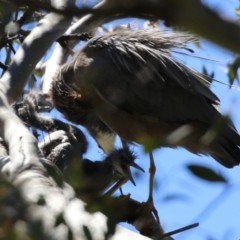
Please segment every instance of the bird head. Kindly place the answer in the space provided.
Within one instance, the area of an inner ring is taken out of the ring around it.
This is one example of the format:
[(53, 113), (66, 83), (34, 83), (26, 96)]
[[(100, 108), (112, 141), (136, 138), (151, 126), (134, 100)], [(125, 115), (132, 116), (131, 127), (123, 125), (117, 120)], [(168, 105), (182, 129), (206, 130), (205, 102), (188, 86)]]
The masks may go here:
[(136, 156), (133, 151), (126, 147), (127, 148), (118, 149), (111, 152), (106, 159), (112, 166), (116, 174), (123, 176), (130, 180), (134, 185), (136, 185), (131, 173), (130, 166), (131, 166), (135, 168), (144, 172), (144, 171), (140, 166), (135, 163), (136, 157)]

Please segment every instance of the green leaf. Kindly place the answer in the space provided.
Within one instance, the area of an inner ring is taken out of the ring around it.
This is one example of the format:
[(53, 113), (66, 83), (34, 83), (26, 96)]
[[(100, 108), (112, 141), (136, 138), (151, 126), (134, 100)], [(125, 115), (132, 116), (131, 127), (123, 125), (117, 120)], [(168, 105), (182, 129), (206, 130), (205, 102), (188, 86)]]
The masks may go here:
[(45, 200), (44, 196), (40, 195), (40, 196), (37, 202), (38, 205), (43, 206), (46, 204), (46, 200)]
[(84, 225), (83, 224), (83, 229), (86, 239), (91, 240), (93, 240), (91, 233), (88, 227)]
[(184, 202), (189, 201), (189, 197), (183, 194), (179, 193), (171, 193), (173, 194), (169, 194), (163, 197), (162, 200), (165, 201), (170, 202), (168, 201), (173, 201), (177, 200), (178, 201), (182, 201)]
[(15, 9), (13, 4), (9, 2), (1, 1), (0, 4), (0, 36), (2, 36), (3, 35), (5, 31), (5, 27), (10, 20), (13, 12), (14, 10)]
[(60, 213), (57, 217), (55, 223), (55, 227), (56, 227), (61, 224), (64, 223), (65, 223), (65, 219), (64, 218), (63, 213)]
[(197, 177), (210, 182), (215, 182), (228, 183), (227, 179), (222, 176), (221, 174), (217, 173), (211, 169), (209, 168), (197, 165), (188, 165), (187, 167), (193, 175), (197, 176)]
[(68, 231), (68, 240), (74, 240), (74, 236), (72, 231), (69, 226)]
[(148, 153), (154, 150), (159, 147), (159, 139), (157, 138), (151, 137), (151, 138), (147, 136), (142, 136), (138, 138), (138, 142), (140, 143), (144, 146), (144, 150), (147, 154)]
[(240, 7), (236, 8), (235, 12), (238, 17), (240, 17)]
[(202, 78), (199, 78), (200, 81), (205, 85), (209, 87), (211, 86), (214, 76), (214, 72), (209, 73), (205, 67), (206, 66), (203, 66), (202, 71), (203, 80)]
[(231, 86), (236, 78), (238, 81), (238, 77), (237, 72), (240, 66), (240, 58), (239, 56), (237, 57), (236, 58), (233, 63), (228, 65), (228, 72), (229, 82)]
[(113, 219), (109, 218), (108, 218), (107, 222), (107, 226), (108, 228), (106, 233), (105, 234), (105, 240), (107, 240), (112, 236), (114, 235), (116, 228), (116, 223)]

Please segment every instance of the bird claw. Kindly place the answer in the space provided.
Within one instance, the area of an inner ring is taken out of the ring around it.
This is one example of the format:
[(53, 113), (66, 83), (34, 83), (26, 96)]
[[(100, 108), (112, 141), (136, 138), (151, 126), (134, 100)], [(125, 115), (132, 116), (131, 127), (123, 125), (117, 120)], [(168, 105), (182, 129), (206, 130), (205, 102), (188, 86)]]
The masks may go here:
[(156, 220), (158, 224), (160, 224), (160, 220), (159, 217), (158, 212), (154, 205), (153, 204), (151, 211), (152, 212), (154, 217), (155, 217), (155, 221)]
[(157, 209), (156, 209), (152, 200), (149, 201), (149, 199), (147, 202), (143, 202), (141, 208), (140, 206), (140, 210), (138, 211), (140, 211), (142, 215), (147, 216), (148, 214), (152, 214), (157, 223), (160, 224), (160, 221)]

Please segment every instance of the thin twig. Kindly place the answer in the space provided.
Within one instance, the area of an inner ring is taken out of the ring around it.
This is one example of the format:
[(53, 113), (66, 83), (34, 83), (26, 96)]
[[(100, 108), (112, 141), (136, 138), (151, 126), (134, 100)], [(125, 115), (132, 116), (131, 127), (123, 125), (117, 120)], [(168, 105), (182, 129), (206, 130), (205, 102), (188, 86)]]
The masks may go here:
[(82, 32), (84, 33), (80, 33), (70, 34), (64, 35), (57, 39), (57, 43), (58, 42), (60, 43), (61, 41), (76, 40), (83, 41), (87, 41), (93, 37), (88, 33), (86, 32)]
[(0, 68), (4, 70), (5, 72), (8, 68), (9, 67), (5, 64), (1, 62), (0, 63)]
[(188, 225), (182, 228), (177, 229), (173, 231), (167, 232), (169, 233), (164, 233), (162, 236), (162, 238), (170, 236), (184, 231), (194, 228), (199, 226), (199, 223), (193, 223), (195, 224)]

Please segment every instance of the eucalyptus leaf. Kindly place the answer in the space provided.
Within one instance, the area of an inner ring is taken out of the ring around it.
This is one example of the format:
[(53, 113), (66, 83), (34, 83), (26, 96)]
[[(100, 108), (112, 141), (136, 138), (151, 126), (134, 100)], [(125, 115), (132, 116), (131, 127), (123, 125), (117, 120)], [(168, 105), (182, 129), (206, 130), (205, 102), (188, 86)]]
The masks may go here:
[(188, 165), (187, 167), (190, 172), (197, 177), (204, 180), (211, 182), (219, 182), (227, 184), (228, 182), (228, 180), (220, 174), (209, 168), (203, 166), (195, 165)]

